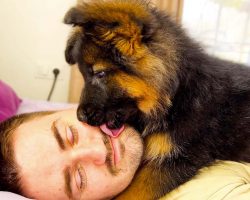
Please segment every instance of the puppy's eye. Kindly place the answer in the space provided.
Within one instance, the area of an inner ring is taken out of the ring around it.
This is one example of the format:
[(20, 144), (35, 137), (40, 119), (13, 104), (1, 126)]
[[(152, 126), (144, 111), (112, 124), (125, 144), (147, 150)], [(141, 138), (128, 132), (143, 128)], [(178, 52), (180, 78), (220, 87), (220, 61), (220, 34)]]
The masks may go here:
[(106, 76), (106, 72), (104, 71), (98, 71), (100, 72), (95, 72), (95, 74), (94, 74), (96, 77), (100, 79)]

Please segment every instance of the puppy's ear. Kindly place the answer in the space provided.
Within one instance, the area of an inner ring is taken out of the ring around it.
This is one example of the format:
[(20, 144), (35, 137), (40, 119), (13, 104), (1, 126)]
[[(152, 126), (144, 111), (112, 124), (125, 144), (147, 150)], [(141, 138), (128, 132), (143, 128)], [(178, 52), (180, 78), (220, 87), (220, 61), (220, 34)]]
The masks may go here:
[(64, 18), (64, 23), (66, 24), (70, 24), (76, 26), (82, 26), (85, 22), (84, 14), (83, 13), (79, 8), (74, 7), (70, 9), (66, 14)]
[(155, 29), (154, 25), (152, 24), (144, 24), (142, 28), (141, 35), (142, 33), (142, 42), (148, 43), (146, 42), (150, 41), (153, 36)]
[(65, 58), (67, 62), (71, 65), (76, 64), (80, 54), (81, 54), (82, 50), (83, 36), (82, 32), (82, 28), (80, 27), (76, 27), (73, 29), (75, 29), (69, 38), (67, 42), (67, 45), (65, 51)]
[(155, 17), (151, 17), (150, 21), (145, 21), (147, 22), (142, 23), (141, 36), (142, 34), (142, 42), (148, 43), (147, 42), (151, 41), (152, 38), (158, 27), (158, 24), (154, 18)]

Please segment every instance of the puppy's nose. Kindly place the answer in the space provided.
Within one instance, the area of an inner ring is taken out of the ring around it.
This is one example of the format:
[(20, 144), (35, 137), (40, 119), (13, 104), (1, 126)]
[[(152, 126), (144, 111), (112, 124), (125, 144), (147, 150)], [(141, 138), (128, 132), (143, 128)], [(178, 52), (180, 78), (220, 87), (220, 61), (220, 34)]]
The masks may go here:
[(77, 112), (77, 117), (79, 121), (86, 122), (87, 120), (87, 118), (85, 114), (84, 115), (84, 110), (80, 107), (78, 107)]

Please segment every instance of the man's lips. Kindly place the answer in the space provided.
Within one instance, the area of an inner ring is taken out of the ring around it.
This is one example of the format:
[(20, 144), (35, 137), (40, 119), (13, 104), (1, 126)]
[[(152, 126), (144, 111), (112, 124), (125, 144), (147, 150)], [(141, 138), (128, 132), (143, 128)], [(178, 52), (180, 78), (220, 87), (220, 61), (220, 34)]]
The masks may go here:
[(117, 166), (117, 165), (121, 159), (121, 155), (119, 141), (118, 143), (117, 139), (110, 137), (111, 145), (112, 145), (113, 155), (114, 165)]
[(113, 155), (114, 165), (116, 166), (119, 162), (121, 159), (121, 151), (119, 141), (117, 137), (121, 134), (124, 129), (124, 124), (121, 128), (117, 129), (110, 129), (105, 125), (107, 124), (104, 124), (100, 126), (100, 128), (105, 134), (109, 136), (110, 141), (112, 150), (113, 151)]

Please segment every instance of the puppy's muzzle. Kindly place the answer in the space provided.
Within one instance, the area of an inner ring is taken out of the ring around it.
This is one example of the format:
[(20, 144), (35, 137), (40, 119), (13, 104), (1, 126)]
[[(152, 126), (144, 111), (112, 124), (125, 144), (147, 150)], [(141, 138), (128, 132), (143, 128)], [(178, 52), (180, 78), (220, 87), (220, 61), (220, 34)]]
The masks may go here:
[(106, 123), (107, 127), (111, 129), (116, 129), (121, 127), (127, 121), (130, 116), (131, 112), (128, 112), (127, 108), (111, 108), (113, 107), (107, 108), (99, 108), (95, 105), (89, 104), (85, 105), (80, 105), (77, 110), (77, 116), (79, 121), (82, 121), (87, 123), (90, 125), (95, 126), (99, 126), (105, 123)]
[(79, 121), (85, 122), (89, 124), (90, 125), (95, 126), (99, 126), (103, 124), (105, 119), (105, 113), (103, 108), (98, 108), (95, 106), (89, 104), (87, 105), (79, 105), (78, 109), (77, 110), (77, 117)]

